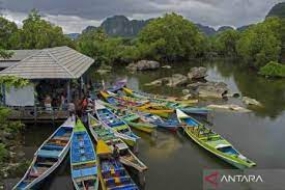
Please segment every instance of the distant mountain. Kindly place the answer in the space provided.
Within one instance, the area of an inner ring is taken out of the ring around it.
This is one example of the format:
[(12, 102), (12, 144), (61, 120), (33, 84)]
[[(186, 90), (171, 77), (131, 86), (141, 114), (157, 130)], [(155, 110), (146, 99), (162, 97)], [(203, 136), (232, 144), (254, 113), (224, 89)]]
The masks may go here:
[(249, 25), (242, 26), (236, 29), (236, 30), (241, 32), (251, 27), (253, 24)]
[(266, 17), (276, 16), (281, 18), (285, 18), (285, 2), (281, 2), (283, 3), (279, 3), (277, 4), (271, 9)]
[[(145, 20), (130, 20), (126, 17), (122, 15), (118, 15), (116, 16), (110, 17), (105, 20), (100, 26), (100, 27), (104, 29), (106, 33), (110, 36), (130, 37), (134, 37), (138, 35), (138, 34), (143, 28), (145, 26), (153, 19)], [(210, 36), (215, 34), (216, 33), (215, 29), (208, 26), (206, 26), (199, 24), (195, 24), (199, 29), (202, 32), (206, 35)], [(88, 26), (87, 28), (82, 31), (82, 33), (98, 29), (99, 27), (92, 26)]]
[(73, 40), (77, 39), (78, 38), (80, 34), (78, 33), (68, 33), (70, 34), (66, 34), (66, 36)]
[(202, 32), (206, 35), (208, 36), (212, 36), (216, 34), (216, 30), (214, 28), (207, 26), (197, 23), (198, 24), (195, 24), (201, 32)]
[(229, 26), (224, 26), (220, 27), (217, 31), (218, 32), (222, 32), (228, 30), (235, 30), (233, 27)]

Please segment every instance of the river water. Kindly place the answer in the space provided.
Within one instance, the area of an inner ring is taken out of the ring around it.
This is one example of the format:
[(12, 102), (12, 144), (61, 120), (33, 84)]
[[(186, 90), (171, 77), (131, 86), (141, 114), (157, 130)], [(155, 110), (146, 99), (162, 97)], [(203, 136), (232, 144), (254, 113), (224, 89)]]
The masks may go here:
[[(108, 81), (108, 78), (124, 77), (128, 77), (130, 87), (154, 93), (167, 94), (172, 95), (181, 93), (182, 88), (173, 89), (164, 87), (147, 87), (142, 84), (176, 73), (186, 74), (192, 66), (206, 66), (208, 69), (208, 75), (207, 79), (211, 81), (221, 81), (228, 84), (231, 92), (254, 98), (263, 104), (263, 108), (255, 109), (249, 113), (212, 112), (208, 118), (213, 130), (225, 137), (230, 142), (242, 153), (253, 161), (257, 163), (256, 169), (285, 169), (285, 146), (283, 146), (285, 141), (285, 80), (271, 80), (259, 77), (252, 71), (243, 68), (238, 64), (227, 61), (222, 62), (205, 63), (201, 62), (177, 64), (172, 70), (162, 70), (158, 71), (134, 74), (128, 74), (123, 70), (117, 69), (109, 75), (102, 77), (98, 76), (92, 69), (90, 72), (95, 79)], [(146, 174), (146, 190), (171, 190), (175, 189), (184, 190), (193, 189), (197, 190), (202, 189), (202, 180), (203, 169), (233, 169), (233, 167), (222, 161), (201, 148), (192, 141), (182, 134), (172, 134), (168, 132), (159, 131), (156, 138), (149, 137), (146, 135), (142, 135), (143, 140), (140, 143), (140, 151), (139, 156), (149, 168)], [(28, 159), (31, 159), (37, 148), (56, 128), (52, 126), (35, 126), (27, 128), (24, 139), (24, 150)], [(59, 168), (54, 177), (44, 184), (43, 189), (61, 190), (66, 189), (72, 189), (72, 184), (69, 175), (69, 165), (68, 160)], [(232, 103), (243, 105), (240, 99), (231, 98), (227, 101), (223, 100), (216, 101), (216, 103)], [(4, 181), (11, 187), (19, 178), (15, 177)]]

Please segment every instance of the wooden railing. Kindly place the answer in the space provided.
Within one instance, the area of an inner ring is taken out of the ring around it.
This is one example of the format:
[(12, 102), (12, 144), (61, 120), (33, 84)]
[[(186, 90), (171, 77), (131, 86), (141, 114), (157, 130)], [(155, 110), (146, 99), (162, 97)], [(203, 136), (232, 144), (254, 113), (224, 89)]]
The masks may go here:
[(59, 108), (46, 109), (45, 107), (40, 107), (35, 106), (31, 107), (9, 107), (12, 111), (10, 117), (9, 115), (9, 119), (14, 120), (21, 120), (24, 122), (50, 122), (48, 121), (54, 122), (58, 120), (63, 120), (68, 118), (69, 114), (67, 110), (62, 110)]

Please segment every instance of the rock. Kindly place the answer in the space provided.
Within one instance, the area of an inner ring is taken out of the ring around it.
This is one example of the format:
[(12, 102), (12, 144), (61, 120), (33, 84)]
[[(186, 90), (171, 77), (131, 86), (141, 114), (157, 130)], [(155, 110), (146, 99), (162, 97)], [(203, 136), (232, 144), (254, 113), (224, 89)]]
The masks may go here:
[(106, 74), (111, 72), (112, 68), (113, 67), (103, 64), (102, 64), (98, 70), (96, 72), (102, 75)]
[(166, 77), (164, 78), (158, 79), (150, 83), (144, 84), (147, 86), (163, 86), (165, 85), (171, 87), (181, 86), (186, 84), (188, 80), (189, 79), (185, 76), (180, 74), (175, 74), (170, 77)]
[(188, 74), (188, 78), (191, 80), (196, 79), (202, 79), (206, 77), (207, 77), (207, 69), (204, 67), (193, 67)]
[(211, 109), (218, 110), (226, 110), (238, 112), (244, 113), (242, 112), (249, 112), (251, 111), (247, 109), (237, 105), (232, 104), (220, 105), (215, 105), (211, 104), (213, 105), (209, 105), (206, 107)]
[(6, 131), (3, 132), (3, 137), (9, 140), (10, 140), (14, 139), (14, 135), (13, 134)]
[(166, 85), (170, 87), (174, 87), (181, 86), (187, 83), (188, 79), (187, 77), (181, 74), (173, 74), (172, 77), (171, 76), (168, 80), (168, 83)]
[(158, 79), (149, 83), (143, 84), (146, 86), (159, 86), (163, 85), (164, 82), (165, 84), (165, 80), (169, 81), (168, 80), (167, 78), (161, 78), (163, 79)]
[(98, 72), (97, 73), (101, 74), (102, 75), (112, 72), (109, 70), (100, 69), (96, 71)]
[(165, 65), (161, 67), (164, 69), (169, 69), (173, 68), (169, 65)]
[(22, 151), (20, 151), (16, 153), (17, 157), (19, 158), (23, 158), (25, 155), (26, 154)]
[(194, 98), (194, 95), (192, 94), (187, 94), (181, 98), (183, 99), (181, 100), (190, 100)]
[(245, 96), (245, 97), (242, 98), (242, 100), (246, 105), (261, 106), (262, 106), (262, 104), (256, 100)]
[(188, 89), (183, 89), (182, 92), (183, 95), (188, 95), (190, 92), (190, 90)]
[(226, 84), (222, 82), (207, 82), (205, 83), (199, 82), (186, 86), (193, 90), (197, 93), (199, 97), (204, 98), (223, 98), (228, 92), (227, 84)]
[(146, 60), (143, 60), (139, 61), (137, 63), (133, 63), (129, 64), (126, 68), (131, 71), (138, 71), (153, 70), (158, 69), (160, 67), (160, 63), (156, 61)]

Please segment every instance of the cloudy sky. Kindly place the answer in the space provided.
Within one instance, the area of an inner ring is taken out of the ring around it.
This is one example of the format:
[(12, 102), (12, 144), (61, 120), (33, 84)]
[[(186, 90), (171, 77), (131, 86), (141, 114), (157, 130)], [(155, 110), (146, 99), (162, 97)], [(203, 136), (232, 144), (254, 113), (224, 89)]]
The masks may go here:
[(86, 26), (91, 25), (98, 26), (104, 19), (113, 15), (125, 15), (131, 19), (146, 19), (160, 16), (165, 13), (170, 12), (176, 12), (193, 21), (199, 23), (217, 28), (218, 26), (228, 25), (237, 27), (261, 21), (272, 7), (277, 3), (285, 0), (0, 0), (1, 14), (20, 25), (22, 20), (26, 17), (27, 13), (33, 8), (40, 10), (41, 14), (48, 20), (63, 27), (65, 33), (78, 32), (82, 31)]

